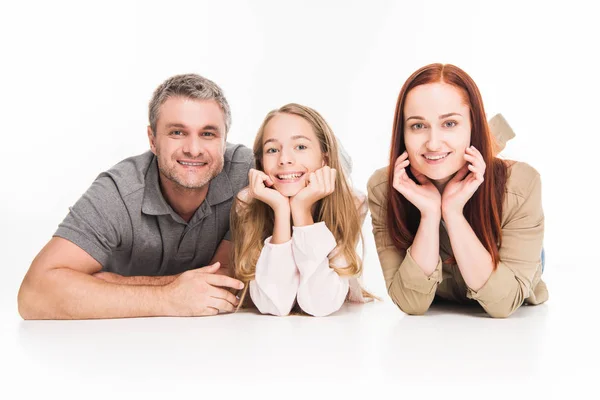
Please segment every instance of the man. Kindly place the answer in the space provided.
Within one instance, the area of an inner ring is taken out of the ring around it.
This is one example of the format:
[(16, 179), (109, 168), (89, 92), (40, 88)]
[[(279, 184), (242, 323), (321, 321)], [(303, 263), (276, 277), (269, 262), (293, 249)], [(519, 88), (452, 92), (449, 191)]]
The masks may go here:
[(239, 302), (228, 289), (242, 289), (243, 283), (228, 276), (229, 255), (232, 249), (229, 230), (229, 215), (234, 195), (248, 183), (248, 172), (254, 163), (251, 150), (243, 146), (226, 143), (226, 137), (231, 121), (230, 108), (220, 88), (210, 80), (194, 74), (173, 76), (157, 88), (150, 103), (148, 135), (151, 151), (125, 160), (98, 176), (91, 186), (72, 208), (50, 241), (35, 258), (24, 279), (18, 295), (19, 312), (24, 319), (75, 319), (156, 316), (200, 316), (233, 311)]

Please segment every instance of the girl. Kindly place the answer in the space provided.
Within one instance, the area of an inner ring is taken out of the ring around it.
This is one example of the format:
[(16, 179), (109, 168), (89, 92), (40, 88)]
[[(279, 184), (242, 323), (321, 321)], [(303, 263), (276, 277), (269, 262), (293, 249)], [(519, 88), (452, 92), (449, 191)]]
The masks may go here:
[(361, 236), (361, 226), (367, 211), (365, 196), (352, 191), (341, 163), (337, 142), (330, 128), (320, 114), (310, 108), (296, 104), (288, 104), (268, 114), (258, 132), (253, 149), (257, 167), (249, 171), (249, 186), (238, 194), (232, 212), (231, 224), (233, 233), (235, 277), (246, 284), (241, 296), (241, 305), (248, 290), (252, 301), (262, 314), (288, 315), (296, 303), (299, 309), (314, 316), (325, 316), (337, 311), (346, 299), (363, 303), (367, 295), (361, 288), (357, 278), (361, 275), (362, 262), (356, 251), (356, 246)]
[(542, 269), (541, 253), (544, 230), (540, 176), (535, 169), (523, 162), (507, 161), (494, 157), (492, 142), (480, 93), (472, 79), (462, 70), (452, 65), (432, 64), (420, 69), (410, 76), (400, 92), (396, 108), (389, 166), (375, 172), (368, 182), (368, 193), (375, 240), (389, 295), (402, 310), (409, 314), (424, 314), (436, 296), (448, 300), (467, 303), (476, 300), (491, 317), (507, 317), (524, 303), (539, 304), (548, 300), (547, 287), (541, 279)]

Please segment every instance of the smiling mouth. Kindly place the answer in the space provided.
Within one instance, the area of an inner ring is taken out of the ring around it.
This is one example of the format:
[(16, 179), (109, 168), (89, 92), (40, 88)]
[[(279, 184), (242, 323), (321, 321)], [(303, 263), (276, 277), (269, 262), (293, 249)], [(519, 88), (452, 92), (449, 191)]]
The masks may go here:
[(448, 152), (448, 153), (436, 155), (423, 155), (424, 158), (431, 161), (435, 161), (440, 160), (445, 158), (452, 153)]
[(280, 181), (284, 183), (294, 182), (300, 179), (304, 174), (303, 172), (298, 172), (298, 173), (278, 174), (274, 176)]
[(184, 166), (197, 167), (201, 167), (207, 165), (207, 163), (203, 162), (194, 162), (176, 161), (180, 164)]

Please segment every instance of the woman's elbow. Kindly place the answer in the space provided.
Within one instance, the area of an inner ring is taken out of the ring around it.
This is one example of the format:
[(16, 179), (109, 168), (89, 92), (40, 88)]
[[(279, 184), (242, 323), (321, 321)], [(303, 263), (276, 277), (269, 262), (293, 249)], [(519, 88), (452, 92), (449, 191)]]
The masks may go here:
[(503, 306), (501, 307), (489, 307), (485, 309), (485, 310), (490, 317), (495, 318), (506, 318), (513, 314), (514, 311), (516, 311), (516, 308)]
[(424, 315), (428, 310), (430, 306), (431, 302), (424, 301), (421, 299), (410, 299), (405, 296), (397, 296), (393, 293), (389, 291), (389, 296), (402, 312), (406, 314), (415, 316), (420, 315)]

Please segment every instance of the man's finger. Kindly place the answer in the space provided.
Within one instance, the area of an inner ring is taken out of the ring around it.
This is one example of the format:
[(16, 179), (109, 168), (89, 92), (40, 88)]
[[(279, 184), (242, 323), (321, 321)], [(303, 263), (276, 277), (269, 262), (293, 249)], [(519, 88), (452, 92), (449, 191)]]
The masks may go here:
[(208, 293), (211, 297), (218, 298), (226, 301), (230, 303), (234, 306), (238, 305), (239, 301), (237, 297), (227, 290), (217, 287), (213, 286), (212, 290)]
[(241, 289), (245, 286), (241, 281), (227, 276), (221, 275), (206, 275), (206, 282), (214, 286), (225, 287), (229, 287), (235, 289)]
[(219, 269), (221, 265), (220, 262), (215, 262), (214, 264), (200, 268), (199, 270), (204, 273), (214, 273)]
[(208, 307), (214, 308), (218, 310), (220, 314), (221, 313), (229, 313), (234, 311), (236, 307), (229, 302), (220, 298), (210, 297), (207, 303)]

